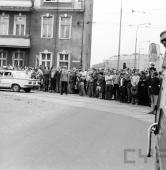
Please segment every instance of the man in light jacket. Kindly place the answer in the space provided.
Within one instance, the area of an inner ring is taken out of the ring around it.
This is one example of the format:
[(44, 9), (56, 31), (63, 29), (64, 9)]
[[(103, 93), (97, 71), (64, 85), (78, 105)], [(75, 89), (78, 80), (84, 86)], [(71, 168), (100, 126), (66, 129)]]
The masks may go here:
[(67, 94), (67, 89), (68, 85), (69, 75), (67, 68), (67, 66), (63, 66), (60, 78), (61, 85), (61, 89), (60, 94), (63, 95), (63, 93)]

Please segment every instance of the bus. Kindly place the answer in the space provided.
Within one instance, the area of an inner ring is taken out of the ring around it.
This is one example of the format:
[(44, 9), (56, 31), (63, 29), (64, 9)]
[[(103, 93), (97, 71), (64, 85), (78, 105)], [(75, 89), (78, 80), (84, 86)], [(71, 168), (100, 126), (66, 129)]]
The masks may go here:
[[(166, 52), (165, 55), (162, 68), (163, 68), (162, 75), (162, 81), (160, 89), (160, 93), (158, 98), (158, 102), (155, 111), (154, 109), (155, 118), (154, 123), (150, 125), (150, 126), (148, 129), (148, 140), (147, 157), (151, 157), (153, 155), (155, 159), (155, 170), (166, 170)], [(166, 49), (166, 31), (165, 31), (160, 34), (160, 38), (161, 42), (164, 46)], [(152, 137), (153, 133), (155, 136), (155, 142), (154, 149), (151, 148), (152, 144)]]

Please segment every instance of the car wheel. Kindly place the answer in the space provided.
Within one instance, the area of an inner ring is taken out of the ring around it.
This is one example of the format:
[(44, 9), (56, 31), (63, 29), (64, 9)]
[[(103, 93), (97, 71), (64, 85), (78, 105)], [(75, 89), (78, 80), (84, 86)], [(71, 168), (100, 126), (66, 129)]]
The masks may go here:
[(26, 92), (30, 92), (32, 90), (29, 88), (23, 90)]
[(12, 90), (15, 92), (19, 92), (20, 90), (20, 86), (16, 84), (12, 86)]

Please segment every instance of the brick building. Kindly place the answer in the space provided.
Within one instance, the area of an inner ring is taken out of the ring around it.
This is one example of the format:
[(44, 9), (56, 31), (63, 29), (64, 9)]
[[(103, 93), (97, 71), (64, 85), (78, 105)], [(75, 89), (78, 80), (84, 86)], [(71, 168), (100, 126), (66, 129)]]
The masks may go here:
[(52, 65), (59, 66), (67, 65), (69, 69), (70, 67), (78, 67), (81, 65), (85, 68), (90, 67), (91, 47), (92, 22), (93, 4), (93, 0), (1, 0), (0, 3), (0, 67), (8, 65), (19, 66), (36, 66), (40, 65), (47, 66), (51, 67)]

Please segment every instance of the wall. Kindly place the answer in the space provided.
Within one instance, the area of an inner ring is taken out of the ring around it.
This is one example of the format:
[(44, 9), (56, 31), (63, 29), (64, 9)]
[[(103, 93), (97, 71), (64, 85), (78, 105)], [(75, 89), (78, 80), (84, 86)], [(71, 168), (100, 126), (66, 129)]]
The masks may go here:
[[(81, 38), (82, 33), (82, 29), (81, 25), (78, 24), (82, 22), (83, 16), (82, 12), (58, 12), (57, 14), (57, 11), (49, 10), (49, 12), (49, 14), (54, 16), (54, 33), (53, 38), (49, 39), (47, 39), (41, 38), (41, 16), (46, 14), (48, 11), (46, 10), (36, 10), (32, 12), (31, 17), (31, 41), (30, 60), (30, 65), (34, 66), (36, 60), (35, 56), (42, 52), (46, 49), (50, 52), (53, 52), (53, 65), (57, 65), (57, 53), (62, 51), (65, 50), (71, 53), (71, 67), (75, 66), (74, 62), (72, 65), (72, 60), (81, 60), (81, 46), (82, 40), (81, 42), (82, 36)], [(72, 16), (72, 36), (70, 40), (60, 40), (58, 37), (57, 33), (59, 33), (59, 25), (57, 25), (57, 18), (59, 24), (59, 16), (64, 14), (66, 13)], [(77, 63), (78, 66), (81, 63)]]

